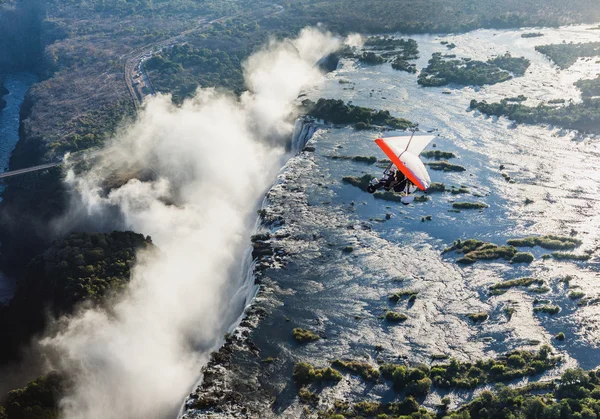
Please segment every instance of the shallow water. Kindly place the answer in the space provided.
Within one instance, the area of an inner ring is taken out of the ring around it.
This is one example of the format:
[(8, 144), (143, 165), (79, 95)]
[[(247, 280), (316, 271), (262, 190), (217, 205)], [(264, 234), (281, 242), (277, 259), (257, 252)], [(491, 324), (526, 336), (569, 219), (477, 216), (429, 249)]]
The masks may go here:
[[(346, 59), (322, 88), (307, 95), (314, 100), (320, 97), (343, 99), (357, 105), (383, 109), (418, 123), (422, 131), (435, 130), (437, 149), (454, 152), (458, 157), (451, 162), (467, 167), (464, 173), (431, 172), (432, 181), (469, 188), (470, 194), (430, 194), (431, 200), (406, 207), (375, 198), (341, 181), (343, 176), (379, 175), (384, 170), (374, 165), (327, 158), (331, 155), (384, 157), (372, 140), (381, 133), (323, 126), (311, 140), (317, 151), (298, 156), (289, 162), (270, 194), (270, 210), (287, 220), (281, 231), (292, 234), (282, 242), (290, 255), (287, 269), (267, 272), (277, 285), (272, 295), (282, 303), (259, 327), (252, 338), (262, 350), (261, 357), (278, 357), (282, 364), (269, 367), (270, 386), (277, 397), (274, 413), (291, 417), (298, 413), (294, 390), (289, 385), (293, 363), (302, 359), (322, 367), (335, 357), (365, 360), (397, 360), (399, 356), (410, 362), (430, 362), (431, 354), (445, 354), (467, 361), (519, 348), (534, 348), (546, 342), (566, 359), (560, 368), (535, 379), (554, 376), (567, 367), (597, 368), (600, 352), (598, 346), (600, 314), (597, 306), (578, 307), (567, 293), (580, 289), (592, 298), (600, 294), (597, 247), (599, 235), (600, 142), (596, 138), (545, 126), (516, 125), (503, 118), (492, 118), (467, 110), (471, 99), (492, 101), (525, 94), (530, 105), (554, 98), (581, 100), (573, 81), (594, 77), (600, 70), (596, 59), (581, 60), (568, 70), (559, 70), (533, 48), (546, 43), (597, 41), (600, 35), (581, 26), (556, 29), (535, 29), (546, 36), (524, 39), (519, 35), (532, 29), (509, 31), (482, 30), (453, 36), (412, 36), (419, 42), (420, 58), (416, 67), (423, 69), (434, 51), (483, 60), (506, 51), (529, 58), (532, 64), (526, 75), (500, 84), (478, 88), (455, 86), (425, 89), (416, 84), (416, 75), (393, 70), (389, 64), (368, 67)], [(441, 255), (441, 251), (456, 239), (476, 238), (503, 245), (510, 238), (544, 234), (569, 235), (573, 228), (584, 244), (574, 252), (595, 251), (589, 262), (542, 260), (543, 248), (520, 249), (533, 252), (537, 259), (531, 265), (511, 265), (505, 261), (479, 262), (466, 268), (455, 264), (456, 254)], [(393, 393), (384, 385), (372, 387), (352, 378), (323, 393), (352, 398), (394, 398)], [(488, 287), (497, 282), (524, 276), (542, 278), (551, 291), (541, 295), (517, 287), (500, 296), (489, 296)], [(290, 336), (292, 327), (304, 327), (320, 333), (327, 338), (306, 346), (295, 345)], [(392, 305), (386, 297), (402, 288), (420, 292), (413, 306), (404, 301)], [(479, 201), (490, 206), (482, 211), (449, 212), (453, 201)], [(562, 308), (556, 316), (533, 313), (534, 299), (546, 299)], [(391, 327), (379, 317), (390, 307), (409, 315), (408, 321)], [(480, 325), (473, 325), (466, 314), (486, 310), (491, 318)], [(561, 330), (568, 338), (562, 343), (551, 338)], [(570, 289), (558, 279), (573, 274)], [(458, 47), (450, 51), (439, 41), (454, 42)], [(434, 393), (425, 403), (432, 406), (440, 397)], [(516, 310), (510, 320), (503, 310), (509, 306)], [(517, 183), (508, 183), (500, 174), (507, 173)], [(351, 254), (341, 251), (346, 246), (353, 246)], [(425, 215), (432, 215), (432, 221), (420, 221)], [(535, 201), (525, 206), (525, 198)]]
[[(8, 170), (10, 156), (16, 145), (19, 139), (19, 113), (25, 94), (31, 85), (37, 81), (36, 76), (30, 73), (19, 73), (6, 75), (5, 86), (10, 92), (4, 98), (8, 104), (0, 113), (0, 173)], [(12, 281), (4, 277), (0, 271), (0, 304), (3, 304), (13, 297), (14, 290), (14, 285)], [(4, 190), (4, 185), (0, 184), (0, 201), (1, 195)]]

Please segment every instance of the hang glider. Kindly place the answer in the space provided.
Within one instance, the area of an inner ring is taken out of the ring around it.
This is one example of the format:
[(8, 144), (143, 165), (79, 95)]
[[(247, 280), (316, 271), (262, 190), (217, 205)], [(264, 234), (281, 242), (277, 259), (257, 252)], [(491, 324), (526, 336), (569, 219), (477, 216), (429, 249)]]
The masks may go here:
[(430, 186), (431, 182), (429, 174), (419, 156), (420, 152), (436, 137), (429, 135), (415, 135), (411, 136), (400, 136), (375, 139), (375, 142), (389, 158), (394, 166), (399, 170), (416, 186), (421, 190), (425, 191)]

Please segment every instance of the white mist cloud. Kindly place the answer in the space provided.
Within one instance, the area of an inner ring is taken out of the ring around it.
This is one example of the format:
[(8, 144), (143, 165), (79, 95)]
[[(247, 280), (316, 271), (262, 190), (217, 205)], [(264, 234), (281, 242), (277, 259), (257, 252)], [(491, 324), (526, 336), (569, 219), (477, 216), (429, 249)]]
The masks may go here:
[[(173, 106), (166, 95), (150, 99), (136, 122), (116, 139), (100, 162), (83, 178), (69, 174), (69, 182), (77, 192), (79, 208), (73, 214), (83, 212), (88, 220), (105, 220), (116, 214), (113, 225), (150, 235), (160, 250), (159, 254), (143, 255), (133, 271), (130, 289), (109, 314), (101, 310), (88, 310), (68, 320), (61, 331), (44, 339), (41, 345), (59, 354), (58, 368), (70, 372), (75, 383), (74, 391), (61, 402), (65, 418), (105, 419), (118, 418), (160, 418), (174, 412), (195, 381), (207, 350), (215, 344), (242, 307), (243, 301), (232, 297), (241, 284), (241, 263), (254, 220), (256, 205), (276, 174), (284, 156), (284, 143), (292, 131), (293, 102), (302, 89), (319, 82), (322, 77), (314, 65), (318, 59), (338, 48), (340, 41), (318, 30), (305, 29), (296, 40), (273, 42), (250, 58), (244, 66), (246, 82), (250, 90), (239, 99), (206, 88), (179, 107)], [(157, 176), (155, 180), (146, 182), (132, 180), (105, 196), (99, 187), (114, 167), (125, 169), (138, 166), (150, 168)]]

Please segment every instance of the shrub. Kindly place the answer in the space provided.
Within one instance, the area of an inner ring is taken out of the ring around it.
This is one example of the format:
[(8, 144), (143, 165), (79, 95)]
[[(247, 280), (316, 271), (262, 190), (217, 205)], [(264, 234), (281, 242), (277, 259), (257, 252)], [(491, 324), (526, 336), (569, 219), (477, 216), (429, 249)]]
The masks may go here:
[(533, 262), (534, 258), (533, 254), (529, 252), (517, 252), (513, 258), (511, 259), (511, 263), (529, 263)]
[(297, 342), (301, 343), (305, 343), (315, 341), (320, 339), (320, 336), (308, 330), (307, 330), (300, 328), (294, 328), (292, 332), (292, 336)]
[(388, 310), (385, 315), (385, 319), (390, 322), (402, 322), (408, 319), (408, 316), (404, 315), (404, 314), (389, 310)]

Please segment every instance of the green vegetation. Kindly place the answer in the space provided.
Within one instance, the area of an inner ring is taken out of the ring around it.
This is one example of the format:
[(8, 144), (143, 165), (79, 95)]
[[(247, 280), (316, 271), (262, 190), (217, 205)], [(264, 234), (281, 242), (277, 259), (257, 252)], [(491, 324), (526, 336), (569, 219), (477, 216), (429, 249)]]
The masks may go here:
[(559, 332), (556, 336), (555, 334), (555, 339), (559, 341), (564, 341), (565, 339), (565, 334), (563, 332)]
[[(391, 191), (386, 191), (382, 192), (378, 191), (373, 194), (374, 198), (377, 199), (394, 202), (401, 202), (402, 195), (395, 193)], [(414, 202), (426, 202), (429, 198), (425, 196), (420, 195), (416, 195)]]
[(537, 32), (528, 32), (530, 33), (525, 33), (521, 34), (521, 37), (524, 38), (533, 38), (545, 36), (541, 33)]
[(432, 182), (426, 192), (429, 193), (441, 192), (445, 192), (447, 190), (445, 184), (436, 182)]
[(448, 364), (432, 366), (431, 377), (433, 381), (433, 385), (442, 388), (473, 388), (488, 383), (507, 381), (522, 377), (535, 375), (552, 368), (558, 364), (561, 358), (551, 356), (551, 347), (543, 346), (536, 352), (517, 350), (500, 356), (496, 359), (481, 360), (474, 363), (461, 363), (453, 358)]
[(372, 164), (376, 163), (378, 160), (377, 158), (373, 156), (369, 157), (363, 156), (343, 156), (332, 155), (328, 156), (325, 156), (333, 160), (350, 160), (355, 162), (359, 162), (363, 163)]
[(320, 400), (320, 398), (317, 393), (312, 392), (306, 388), (304, 387), (299, 390), (298, 395), (300, 400), (304, 403), (311, 404), (309, 405), (317, 406)]
[(320, 339), (320, 336), (308, 330), (307, 330), (300, 328), (294, 328), (292, 332), (292, 336), (297, 342), (302, 343), (312, 342)]
[[(527, 100), (528, 99), (527, 97), (523, 95), (520, 95), (516, 97), (509, 97), (504, 99), (508, 102), (523, 102)], [(501, 169), (502, 171), (502, 168)]]
[(128, 285), (131, 274), (131, 267), (135, 264), (137, 252), (155, 250), (150, 238), (131, 232), (115, 232), (109, 234), (101, 233), (73, 233), (66, 238), (57, 241), (41, 255), (31, 261), (9, 307), (0, 311), (0, 341), (4, 342), (0, 349), (0, 359), (14, 351), (34, 333), (40, 332), (45, 325), (48, 311), (56, 316), (71, 313), (78, 304), (85, 303), (96, 305), (106, 305), (114, 295), (118, 297)]
[(467, 170), (462, 166), (454, 164), (452, 164), (446, 161), (434, 161), (436, 162), (431, 162), (425, 163), (428, 165), (431, 170), (449, 172), (463, 172)]
[(468, 318), (475, 323), (483, 322), (483, 321), (487, 320), (489, 316), (487, 312), (480, 312), (476, 313), (472, 313), (467, 315)]
[(396, 312), (395, 311), (388, 310), (385, 314), (385, 318), (387, 321), (395, 323), (402, 322), (408, 319), (409, 318), (405, 314)]
[(499, 387), (496, 392), (484, 391), (474, 400), (449, 416), (450, 419), (463, 419), (488, 417), (493, 418), (507, 417), (516, 418), (546, 418), (550, 419), (569, 418), (595, 418), (598, 407), (598, 400), (596, 396), (600, 396), (598, 373), (594, 371), (586, 372), (581, 369), (568, 369), (562, 375), (557, 384), (552, 382), (534, 384), (521, 388)]
[(343, 370), (348, 371), (352, 373), (360, 376), (366, 381), (377, 381), (380, 375), (379, 369), (373, 366), (366, 362), (350, 361), (343, 361), (338, 359), (332, 362), (332, 367)]
[[(441, 388), (461, 388), (472, 389), (484, 384), (507, 381), (527, 376), (532, 376), (555, 367), (560, 362), (561, 358), (551, 356), (552, 352), (550, 346), (543, 346), (536, 352), (517, 350), (500, 356), (496, 359), (481, 360), (474, 363), (466, 362), (460, 362), (452, 358), (448, 363), (435, 365), (430, 368), (421, 365), (416, 368), (409, 368), (403, 365), (383, 364), (380, 369), (382, 377), (392, 380), (395, 391), (401, 391), (415, 384), (425, 387), (424, 379), (427, 378), (429, 384)], [(417, 397), (427, 394), (430, 389), (420, 388)]]
[(591, 255), (587, 254), (578, 254), (563, 252), (554, 252), (551, 254), (554, 259), (559, 260), (565, 260), (584, 261), (588, 261), (591, 257)]
[(534, 258), (533, 254), (529, 252), (517, 252), (513, 258), (511, 259), (511, 263), (529, 263), (533, 262)]
[(379, 36), (371, 36), (366, 39), (364, 46), (369, 49), (381, 51), (394, 51), (394, 54), (397, 54), (397, 58), (405, 60), (414, 60), (419, 58), (418, 43), (413, 39), (400, 39), (391, 37)]
[[(408, 61), (417, 59), (419, 56), (418, 45), (416, 41), (412, 39), (407, 40), (388, 37), (373, 36), (368, 38), (365, 42), (365, 48), (370, 49), (357, 57), (360, 62), (367, 64), (381, 64), (387, 61), (384, 57), (393, 57), (390, 61), (393, 69), (404, 71), (411, 73), (417, 73), (416, 65)], [(372, 51), (377, 51), (382, 54), (380, 55)]]
[(371, 175), (366, 174), (361, 177), (349, 176), (342, 177), (343, 182), (359, 188), (363, 191), (366, 192), (370, 182), (370, 181), (375, 178)]
[(293, 374), (293, 378), (296, 383), (301, 386), (315, 382), (320, 383), (337, 383), (344, 377), (336, 370), (330, 367), (320, 369), (316, 368), (309, 364), (301, 361), (294, 366)]
[(529, 60), (522, 57), (518, 58), (512, 57), (508, 52), (503, 56), (495, 57), (485, 62), (467, 59), (444, 59), (441, 53), (434, 53), (429, 61), (428, 65), (420, 74), (418, 78), (418, 84), (425, 86), (441, 86), (453, 83), (463, 85), (474, 85), (478, 86), (486, 84), (494, 84), (503, 82), (508, 80), (512, 77), (510, 73), (519, 76), (524, 74), (530, 64)]
[[(391, 364), (382, 364), (379, 369), (381, 377), (392, 382), (395, 392), (404, 392), (407, 396), (402, 401), (389, 403), (367, 401), (351, 404), (345, 401), (335, 400), (333, 408), (325, 412), (319, 412), (319, 418), (358, 417), (396, 418), (400, 415), (411, 415), (415, 417), (432, 419), (436, 416), (420, 408), (415, 398), (424, 398), (431, 390), (432, 386), (444, 389), (472, 389), (487, 384), (504, 382), (524, 377), (537, 375), (558, 365), (562, 358), (552, 356), (552, 349), (548, 346), (542, 346), (539, 350), (534, 352), (519, 350), (513, 351), (500, 356), (496, 359), (481, 360), (474, 363), (462, 362), (452, 359), (448, 363), (434, 365), (430, 368), (424, 365), (417, 365), (412, 368), (405, 365)], [(536, 398), (530, 393), (548, 391), (563, 388), (556, 393), (557, 398), (571, 396), (574, 390), (579, 391), (580, 398), (589, 397), (591, 393), (600, 383), (594, 372), (589, 373), (590, 380), (585, 379), (586, 374), (579, 370), (567, 370), (563, 376), (558, 388), (554, 382), (533, 383), (511, 391), (511, 397)], [(470, 411), (474, 411), (478, 399), (455, 412), (449, 412), (449, 418), (467, 418), (508, 417), (503, 415), (488, 416), (481, 408), (475, 416), (468, 416)], [(490, 402), (495, 397), (503, 397), (506, 387), (502, 386), (498, 387), (498, 396), (488, 392), (492, 396), (482, 399)], [(374, 375), (369, 374), (367, 380), (375, 381)], [(578, 388), (582, 386), (588, 386), (584, 392)], [(507, 406), (522, 406), (514, 403)], [(521, 415), (515, 417), (537, 417)], [(449, 405), (449, 399), (443, 405)], [(542, 416), (551, 418), (555, 416)]]
[(583, 79), (575, 82), (575, 86), (579, 88), (582, 92), (582, 97), (589, 97), (600, 96), (600, 75), (594, 79)]
[(554, 250), (572, 249), (581, 245), (582, 244), (581, 240), (570, 237), (551, 235), (547, 235), (545, 236), (532, 236), (519, 239), (512, 239), (507, 241), (508, 245), (516, 247), (532, 247), (539, 246), (545, 249)]
[(342, 419), (354, 417), (365, 418), (365, 417), (382, 419), (406, 417), (423, 418), (434, 418), (425, 408), (420, 408), (419, 404), (411, 395), (398, 402), (385, 403), (364, 401), (352, 404), (345, 401), (335, 400), (334, 407), (325, 412), (319, 412), (318, 418), (329, 419)]
[(164, 48), (159, 54), (155, 55), (144, 63), (145, 68), (151, 80), (153, 88), (159, 92), (172, 92), (175, 103), (180, 103), (195, 92), (198, 87), (227, 87), (240, 92), (244, 87), (241, 62), (249, 51), (241, 50), (228, 52), (217, 49), (212, 50), (208, 41), (201, 42), (196, 42), (197, 46), (188, 43), (181, 45), (176, 45), (171, 48)]
[(420, 153), (420, 156), (427, 158), (433, 158), (436, 160), (446, 160), (452, 158), (456, 158), (455, 154), (451, 152), (447, 152), (439, 150), (427, 150)]
[(516, 248), (509, 246), (499, 246), (495, 244), (474, 239), (470, 239), (463, 241), (459, 240), (455, 241), (451, 247), (447, 248), (443, 251), (443, 254), (452, 251), (464, 254), (464, 256), (455, 262), (462, 264), (470, 264), (474, 263), (478, 260), (487, 260), (502, 259), (511, 260), (517, 252)]
[(517, 278), (519, 279), (510, 280), (498, 283), (490, 287), (491, 292), (492, 291), (505, 290), (516, 287), (528, 287), (533, 284), (542, 285), (544, 284), (544, 281), (540, 279), (537, 279), (530, 277)]
[(518, 58), (512, 57), (510, 53), (506, 52), (505, 55), (498, 56), (488, 60), (488, 64), (494, 65), (502, 69), (510, 72), (517, 76), (523, 76), (530, 65), (530, 61), (523, 57)]
[[(23, 293), (26, 293), (28, 298), (32, 298), (34, 290), (41, 298), (50, 303), (57, 313), (70, 312), (75, 305), (84, 301), (99, 303), (108, 295), (122, 291), (130, 280), (131, 268), (135, 264), (136, 253), (142, 250), (149, 250), (153, 248), (151, 239), (140, 234), (115, 231), (109, 234), (101, 233), (73, 233), (68, 237), (54, 243), (52, 247), (31, 262), (29, 266), (26, 282), (23, 286)], [(17, 297), (26, 299), (25, 295)]]
[(534, 47), (537, 51), (545, 55), (557, 65), (560, 69), (566, 69), (573, 65), (580, 57), (594, 57), (600, 55), (600, 42), (592, 42), (590, 43), (583, 43), (575, 44), (571, 43), (543, 45)]
[(403, 71), (414, 74), (418, 71), (416, 66), (417, 65), (399, 57), (395, 58), (391, 63), (392, 68), (396, 70)]
[(541, 104), (537, 106), (528, 106), (520, 104), (509, 103), (504, 99), (499, 102), (493, 103), (488, 103), (485, 101), (478, 102), (476, 99), (471, 101), (470, 108), (492, 116), (504, 116), (518, 123), (539, 124), (550, 124), (561, 127), (571, 129), (594, 132), (598, 132), (600, 124), (600, 99), (594, 98), (586, 98), (581, 102), (572, 102), (565, 106), (552, 106)]
[(560, 312), (560, 307), (556, 305), (541, 305), (543, 306), (538, 306), (533, 309), (535, 313), (545, 313), (551, 315), (552, 315), (556, 314)]
[(465, 209), (483, 209), (488, 207), (488, 205), (483, 203), (477, 202), (456, 202), (452, 204), (453, 208), (462, 210)]
[(0, 418), (5, 419), (17, 419), (21, 418), (42, 419), (53, 419), (59, 417), (59, 402), (63, 394), (65, 384), (65, 380), (62, 376), (55, 372), (51, 372), (28, 383), (25, 387), (10, 391), (6, 396), (4, 400), (3, 406), (0, 406)]
[(387, 126), (396, 129), (404, 130), (417, 127), (416, 125), (405, 119), (391, 116), (389, 111), (376, 110), (368, 108), (346, 104), (342, 100), (328, 99), (321, 98), (315, 103), (307, 99), (302, 102), (305, 113), (316, 118), (335, 124), (355, 124), (356, 128), (363, 129), (368, 129), (374, 126)]
[(418, 295), (418, 291), (408, 290), (404, 290), (396, 292), (388, 297), (390, 301), (395, 302), (397, 302), (407, 297), (411, 298), (412, 297)]
[(584, 297), (586, 293), (578, 291), (574, 291), (570, 293), (569, 293), (568, 297), (571, 299), (575, 300), (576, 299), (580, 299)]
[(361, 54), (363, 55), (358, 56), (359, 61), (362, 63), (370, 65), (374, 65), (383, 64), (385, 61), (385, 59), (379, 55), (374, 53), (375, 52), (368, 51)]
[(460, 194), (464, 194), (469, 193), (469, 189), (465, 187), (458, 187), (452, 186), (450, 193), (455, 195)]

